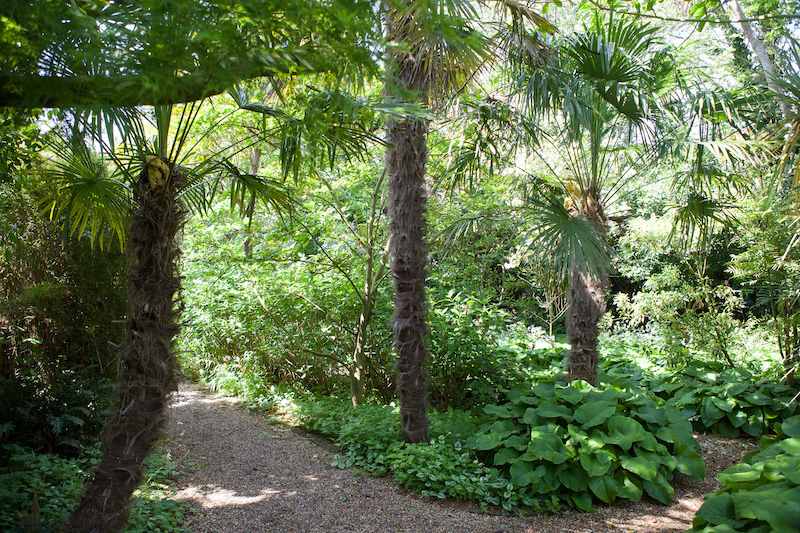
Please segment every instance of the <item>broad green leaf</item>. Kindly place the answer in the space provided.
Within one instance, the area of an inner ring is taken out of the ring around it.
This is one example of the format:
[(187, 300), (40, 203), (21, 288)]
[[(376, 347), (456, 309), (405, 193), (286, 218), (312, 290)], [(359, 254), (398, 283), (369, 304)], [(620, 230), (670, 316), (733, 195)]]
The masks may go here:
[(514, 462), (521, 454), (520, 452), (512, 448), (502, 448), (498, 450), (494, 457), (494, 465), (501, 465)]
[(705, 478), (706, 468), (703, 459), (696, 451), (685, 445), (676, 446), (675, 456), (677, 460), (677, 467), (678, 471), (686, 475), (690, 475), (694, 480), (701, 480)]
[(729, 421), (734, 428), (741, 428), (747, 421), (747, 413), (741, 409), (736, 411), (726, 414)]
[(781, 431), (788, 437), (800, 437), (800, 416), (794, 416), (783, 421), (781, 425)]
[(633, 501), (639, 501), (643, 495), (642, 482), (638, 479), (631, 477), (627, 471), (619, 469), (615, 474), (615, 479), (619, 488), (618, 496)]
[(483, 435), (477, 438), (474, 445), (476, 450), (483, 451), (495, 449), (501, 447), (507, 435), (499, 433), (488, 433), (490, 434)]
[(507, 406), (503, 405), (486, 405), (483, 409), (486, 414), (495, 416), (501, 418), (511, 418), (512, 414)]
[(664, 477), (659, 474), (652, 481), (644, 480), (642, 486), (646, 493), (658, 501), (666, 505), (671, 501), (674, 495), (674, 490)]
[(616, 412), (616, 403), (610, 404), (603, 402), (596, 402), (592, 403), (586, 403), (580, 406), (575, 410), (574, 417), (575, 422), (579, 424), (585, 429), (593, 427), (603, 423)]
[(713, 404), (721, 410), (728, 413), (734, 410), (737, 406), (736, 400), (733, 398), (722, 398), (713, 396), (709, 398)]
[(516, 449), (520, 451), (524, 451), (528, 446), (530, 442), (529, 438), (518, 435), (511, 435), (506, 439), (504, 443), (504, 447), (508, 448), (512, 448)]
[(662, 410), (654, 408), (655, 407), (645, 405), (632, 412), (633, 415), (642, 420), (649, 423), (655, 424), (659, 426), (666, 426), (666, 415)]
[(614, 478), (610, 475), (603, 475), (598, 477), (594, 477), (590, 482), (589, 487), (592, 492), (602, 501), (610, 504), (616, 499), (619, 489), (618, 485)]
[(764, 394), (760, 392), (755, 392), (753, 393), (747, 393), (743, 395), (744, 399), (753, 404), (761, 406), (771, 405), (775, 402), (771, 397)]
[(562, 484), (571, 490), (577, 492), (584, 490), (587, 488), (591, 478), (587, 472), (580, 468), (573, 467), (562, 471), (559, 473), (558, 478)]
[(793, 438), (789, 438), (785, 439), (777, 443), (777, 446), (784, 450), (786, 453), (795, 455), (800, 454), (800, 437)]
[(594, 507), (592, 501), (591, 494), (586, 491), (581, 492), (576, 492), (571, 494), (572, 499), (577, 508), (585, 512), (589, 512), (593, 511)]
[(536, 466), (532, 463), (524, 460), (516, 460), (511, 466), (509, 472), (512, 483), (517, 487), (524, 487), (538, 481), (542, 476), (546, 469), (543, 465)]
[(584, 398), (585, 394), (572, 386), (568, 386), (557, 390), (557, 394), (559, 398), (564, 400), (569, 403), (574, 405), (581, 402)]
[(737, 483), (756, 481), (761, 478), (761, 471), (753, 466), (741, 463), (739, 463), (728, 468), (719, 474), (717, 477), (718, 482), (724, 485), (731, 485)]
[(625, 469), (637, 475), (645, 480), (654, 480), (657, 474), (657, 465), (642, 457), (636, 456), (620, 456), (620, 465)]
[(537, 415), (544, 418), (563, 418), (568, 421), (572, 421), (572, 411), (567, 406), (553, 403), (554, 402), (543, 402), (536, 410)]
[(596, 454), (578, 453), (579, 457), (580, 463), (584, 470), (588, 473), (590, 477), (595, 477), (604, 475), (612, 468), (612, 458), (609, 453), (601, 454)]
[(523, 416), (522, 421), (530, 426), (537, 426), (542, 423), (542, 419), (536, 413), (536, 409), (532, 407), (528, 407), (525, 411)]
[(731, 495), (724, 493), (711, 496), (701, 506), (697, 511), (696, 516), (711, 524), (722, 524), (731, 522), (735, 520), (734, 507)]
[[(758, 519), (766, 521), (776, 533), (797, 533), (800, 529), (800, 487), (796, 487), (777, 498), (771, 499), (761, 499), (756, 503), (755, 501), (752, 509)], [(757, 495), (753, 493), (754, 498)]]

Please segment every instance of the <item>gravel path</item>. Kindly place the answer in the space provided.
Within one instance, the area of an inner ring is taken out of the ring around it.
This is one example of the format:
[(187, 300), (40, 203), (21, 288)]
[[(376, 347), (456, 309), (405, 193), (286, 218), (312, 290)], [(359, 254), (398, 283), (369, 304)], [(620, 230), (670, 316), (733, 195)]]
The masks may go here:
[(709, 474), (706, 481), (695, 482), (688, 478), (678, 479), (676, 486), (676, 496), (670, 507), (651, 502), (625, 502), (611, 506), (600, 506), (594, 514), (573, 513), (546, 517), (520, 517), (470, 512), (463, 503), (422, 500), (392, 484), (390, 479), (375, 479), (354, 469), (343, 470), (329, 466), (335, 452), (329, 443), (306, 438), (285, 425), (271, 423), (269, 418), (237, 407), (235, 399), (202, 391), (193, 385), (183, 384), (170, 409), (169, 450), (173, 459), (193, 464), (193, 469), (176, 481), (176, 497), (186, 500), (198, 512), (188, 516), (187, 523), (194, 533), (343, 533), (424, 532), (449, 533), (646, 532), (682, 531), (690, 527), (693, 514), (702, 502), (703, 495), (717, 489), (714, 479), (717, 472), (736, 462), (754, 446), (751, 442), (700, 436)]

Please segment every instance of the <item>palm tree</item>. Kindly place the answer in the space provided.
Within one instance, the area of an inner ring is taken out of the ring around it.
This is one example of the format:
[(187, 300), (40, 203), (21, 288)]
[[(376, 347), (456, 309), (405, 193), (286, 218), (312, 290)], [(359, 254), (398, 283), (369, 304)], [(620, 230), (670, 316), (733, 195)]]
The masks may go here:
[[(155, 107), (157, 139), (151, 146), (145, 136), (144, 113), (139, 110), (103, 114), (93, 125), (106, 124), (109, 129), (91, 128), (85, 130), (102, 149), (112, 165), (107, 165), (89, 149), (80, 135), (53, 147), (60, 158), (45, 187), (51, 194), (47, 202), (51, 216), (64, 218), (65, 229), (71, 224), (71, 232), (82, 233), (89, 227), (93, 239), (128, 238), (124, 249), (129, 263), (127, 331), (118, 348), (118, 379), (111, 398), (111, 412), (104, 428), (101, 459), (76, 509), (63, 525), (63, 531), (120, 531), (128, 520), (130, 497), (142, 478), (144, 460), (152, 451), (165, 426), (168, 397), (176, 388), (180, 369), (173, 344), (180, 330), (179, 317), (182, 310), (178, 236), (183, 227), (188, 205), (201, 210), (206, 206), (206, 194), (216, 189), (207, 187), (205, 177), (220, 168), (208, 162), (188, 169), (184, 143), (200, 109), (200, 103), (184, 106), (173, 135), (170, 126), (174, 106)], [(244, 206), (245, 196), (259, 197), (274, 206), (284, 206), (285, 196), (276, 184), (255, 176), (240, 176), (233, 196)], [(103, 228), (110, 228), (113, 235), (105, 236)], [(123, 141), (116, 145), (118, 131)], [(122, 158), (126, 150), (132, 154)]]
[[(655, 36), (656, 28), (633, 19), (620, 19), (611, 12), (607, 16), (596, 13), (585, 30), (563, 41), (557, 49), (562, 63), (555, 72), (558, 92), (555, 96), (561, 107), (561, 127), (552, 144), (560, 147), (565, 172), (555, 179), (567, 196), (565, 204), (569, 214), (585, 222), (602, 241), (593, 245), (571, 244), (565, 271), (569, 277), (568, 306), (566, 317), (567, 335), (570, 346), (567, 356), (567, 381), (584, 380), (593, 384), (597, 382), (598, 346), (598, 323), (604, 312), (610, 264), (609, 249), (603, 242), (610, 221), (606, 209), (611, 199), (619, 190), (627, 170), (644, 161), (644, 156), (655, 154), (652, 148), (657, 145), (656, 130), (661, 109), (659, 98), (671, 89), (670, 76), (674, 76), (670, 59)], [(526, 91), (533, 90), (539, 97), (547, 91), (542, 89), (542, 81), (533, 76), (527, 80)], [(592, 260), (586, 252), (575, 254), (577, 247), (596, 251)], [(544, 82), (551, 84), (555, 81), (544, 76)]]
[[(394, 280), (394, 303), (393, 330), (397, 361), (395, 366), (397, 391), (400, 398), (401, 428), (405, 440), (410, 443), (427, 442), (428, 353), (426, 339), (428, 325), (425, 289), (428, 261), (426, 239), (428, 229), (425, 217), (427, 196), (425, 179), (427, 159), (428, 118), (390, 118), (387, 123), (387, 140), (386, 165), (392, 258), (391, 269)], [(458, 1), (408, 0), (398, 2), (384, 1), (385, 33), (388, 43), (386, 72), (388, 96), (395, 101), (426, 106), (463, 85), (467, 78), (481, 63), (486, 54), (483, 39), (470, 28), (467, 21), (476, 19), (475, 14), (467, 3)]]
[[(489, 95), (465, 113), (469, 138), (461, 140), (449, 172), (471, 176), (482, 168), (513, 164), (515, 150), (531, 150), (549, 169), (549, 175), (537, 176), (529, 186), (536, 193), (522, 209), (528, 228), (524, 242), (530, 242), (536, 260), (545, 264), (560, 279), (568, 281), (566, 322), (570, 349), (567, 356), (567, 380), (597, 381), (598, 323), (604, 312), (612, 250), (605, 239), (609, 222), (607, 206), (623, 184), (627, 170), (654, 153), (646, 148), (658, 146), (657, 126), (665, 107), (659, 99), (671, 97), (672, 85), (669, 81), (673, 65), (665, 49), (659, 50), (654, 27), (635, 20), (617, 18), (613, 15), (595, 14), (582, 32), (545, 42), (531, 40), (545, 51), (531, 56), (530, 46), (507, 49), (512, 85), (510, 100)], [(548, 162), (542, 152), (549, 144), (561, 158), (557, 163)]]

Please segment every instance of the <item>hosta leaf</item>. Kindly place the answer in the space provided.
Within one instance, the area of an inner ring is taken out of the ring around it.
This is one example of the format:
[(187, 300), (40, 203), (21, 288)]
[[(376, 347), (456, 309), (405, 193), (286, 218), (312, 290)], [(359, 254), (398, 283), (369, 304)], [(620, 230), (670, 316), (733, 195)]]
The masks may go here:
[(747, 421), (747, 413), (741, 409), (737, 411), (728, 413), (727, 417), (729, 421), (734, 428), (741, 428)]
[(579, 456), (580, 464), (590, 477), (602, 476), (608, 472), (612, 465), (609, 455), (601, 455), (603, 456), (592, 454), (580, 453)]
[(486, 414), (495, 416), (501, 418), (511, 418), (512, 414), (508, 406), (502, 405), (486, 405), (483, 409)]
[(800, 438), (794, 437), (796, 438), (790, 438), (784, 439), (776, 444), (781, 448), (788, 454), (800, 454)]
[(622, 456), (620, 459), (620, 464), (623, 468), (645, 480), (654, 480), (657, 474), (657, 465), (642, 457), (636, 456)]
[(510, 448), (502, 448), (494, 455), (494, 465), (500, 465), (514, 462), (521, 454), (520, 452), (514, 449)]
[(794, 416), (783, 421), (781, 425), (781, 431), (788, 437), (800, 437), (800, 416)]
[(610, 504), (615, 500), (619, 491), (618, 483), (616, 481), (611, 475), (604, 475), (603, 476), (595, 477), (590, 481), (589, 486), (590, 490), (602, 501)]
[(571, 490), (577, 492), (579, 492), (586, 489), (590, 481), (590, 477), (587, 472), (580, 468), (572, 468), (560, 472), (558, 477), (562, 484)]
[(477, 438), (474, 445), (476, 449), (482, 451), (491, 450), (502, 446), (504, 440), (507, 435), (499, 433), (488, 433)]
[(718, 482), (724, 485), (756, 481), (761, 478), (761, 471), (750, 465), (740, 463), (732, 466), (720, 473), (717, 477)]
[(760, 392), (756, 392), (752, 393), (747, 393), (743, 395), (743, 398), (754, 405), (764, 406), (773, 404), (774, 400), (770, 397)]
[(568, 421), (572, 421), (572, 411), (567, 406), (553, 403), (554, 402), (543, 402), (536, 410), (537, 415), (544, 418), (563, 418)]
[(592, 403), (586, 403), (577, 408), (574, 414), (574, 420), (585, 429), (593, 427), (603, 423), (616, 412), (616, 403), (612, 404), (602, 402), (596, 402)]
[(593, 511), (594, 507), (592, 501), (591, 494), (586, 491), (581, 492), (576, 492), (571, 494), (573, 502), (577, 508), (585, 512), (589, 512)]
[(702, 458), (695, 450), (685, 445), (676, 446), (675, 455), (678, 463), (677, 466), (678, 471), (686, 475), (690, 475), (694, 480), (701, 480), (705, 478), (706, 468)]
[(800, 486), (786, 492), (780, 498), (761, 500), (754, 504), (752, 509), (757, 518), (767, 522), (776, 533), (797, 533), (800, 528), (800, 496)]
[(662, 410), (654, 408), (654, 407), (646, 405), (631, 413), (636, 417), (646, 422), (662, 426), (666, 425), (666, 415)]
[(568, 386), (559, 390), (558, 393), (559, 398), (574, 405), (580, 402), (584, 399), (585, 394), (572, 386)]
[(665, 505), (671, 501), (674, 495), (674, 490), (664, 477), (659, 474), (651, 481), (645, 480), (642, 484), (643, 488), (647, 494)]
[(546, 471), (545, 467), (541, 465), (535, 467), (534, 463), (522, 460), (516, 460), (511, 466), (509, 471), (512, 483), (517, 487), (524, 487), (532, 483), (536, 483)]
[(618, 470), (615, 475), (615, 479), (619, 489), (618, 496), (633, 501), (639, 501), (643, 493), (642, 484), (640, 480), (633, 478), (625, 470)]
[(734, 506), (731, 495), (723, 493), (709, 497), (701, 506), (697, 511), (696, 516), (711, 524), (723, 524), (728, 522), (732, 522), (735, 518), (734, 511)]
[(542, 419), (536, 413), (536, 408), (530, 407), (526, 409), (522, 419), (523, 422), (531, 426), (537, 426), (542, 423)]
[(733, 411), (737, 406), (736, 400), (733, 398), (722, 398), (713, 396), (709, 398), (713, 404), (721, 410), (727, 413)]

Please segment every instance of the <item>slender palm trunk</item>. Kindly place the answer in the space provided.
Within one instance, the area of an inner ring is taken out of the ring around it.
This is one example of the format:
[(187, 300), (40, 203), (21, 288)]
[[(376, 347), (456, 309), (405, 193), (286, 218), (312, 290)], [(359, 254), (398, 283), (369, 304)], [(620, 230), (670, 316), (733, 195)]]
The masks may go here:
[(391, 246), (394, 253), (391, 265), (394, 281), (394, 310), (393, 323), (394, 343), (397, 351), (396, 374), (397, 389), (400, 399), (401, 427), (406, 442), (427, 442), (428, 359), (426, 340), (428, 325), (425, 286), (428, 259), (425, 238), (427, 233), (426, 208), (426, 195), (424, 179), (427, 154), (427, 123), (410, 119), (403, 122), (390, 121), (389, 130), (390, 147), (387, 152)]
[[(427, 411), (429, 374), (427, 366), (429, 357), (426, 340), (428, 330), (427, 303), (425, 288), (428, 261), (426, 208), (427, 194), (425, 183), (428, 124), (424, 119), (389, 119), (387, 126), (388, 144), (386, 162), (390, 225), (390, 247), (393, 252), (391, 268), (394, 279), (394, 301), (393, 332), (397, 359), (395, 367), (397, 392), (400, 399), (401, 428), (405, 441), (411, 443), (428, 442), (428, 422)], [(391, 49), (387, 66), (387, 75), (390, 91), (401, 101), (426, 104), (429, 85), (428, 77), (412, 53), (401, 49)], [(387, 36), (398, 42), (405, 42), (415, 22), (394, 11), (386, 23)], [(391, 14), (393, 6), (388, 7)]]
[(599, 361), (598, 344), (599, 322), (605, 310), (605, 283), (596, 276), (590, 275), (577, 266), (572, 275), (568, 296), (567, 337), (570, 347), (567, 356), (567, 381), (584, 380), (592, 384), (597, 384), (597, 366)]
[(107, 533), (121, 531), (127, 522), (132, 494), (142, 478), (144, 461), (160, 438), (166, 422), (165, 411), (170, 393), (176, 389), (179, 366), (174, 350), (174, 339), (179, 332), (178, 318), (181, 311), (178, 268), (179, 248), (175, 239), (183, 224), (185, 212), (182, 203), (175, 198), (173, 191), (180, 187), (183, 177), (174, 172), (166, 188), (163, 182), (151, 181), (149, 164), (143, 171), (136, 187), (138, 210), (132, 218), (127, 251), (129, 258), (128, 329), (119, 349), (118, 382), (112, 394), (112, 410), (104, 430), (102, 457), (94, 472), (94, 478), (87, 487), (77, 508), (62, 527), (64, 532)]
[[(608, 284), (604, 276), (594, 274), (584, 265), (576, 265), (572, 272), (568, 297), (568, 308), (566, 317), (567, 339), (570, 344), (570, 349), (567, 354), (567, 381), (584, 380), (591, 384), (597, 384), (599, 356), (598, 348), (599, 322), (605, 312), (606, 288)], [(601, 233), (605, 234), (606, 219), (602, 205), (596, 198), (600, 198), (599, 190), (590, 190), (584, 191), (578, 203), (580, 215), (597, 226)]]

